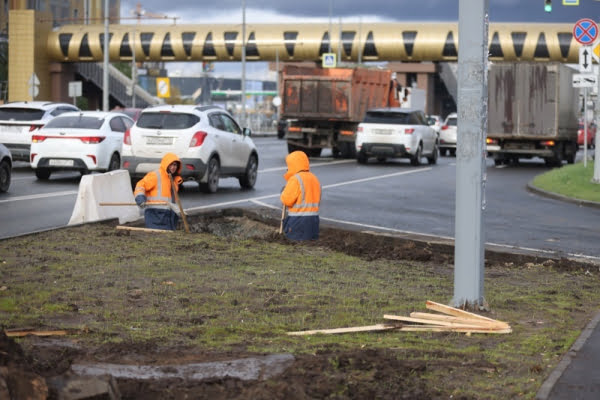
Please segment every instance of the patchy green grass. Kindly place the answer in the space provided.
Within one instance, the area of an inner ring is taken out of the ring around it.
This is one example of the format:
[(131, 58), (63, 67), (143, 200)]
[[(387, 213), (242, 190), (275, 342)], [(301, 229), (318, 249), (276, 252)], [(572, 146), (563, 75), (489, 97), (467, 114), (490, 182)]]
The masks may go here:
[[(505, 264), (486, 268), (485, 295), (491, 309), (487, 316), (508, 322), (514, 331), (506, 335), (467, 335), (454, 333), (371, 332), (337, 335), (287, 336), (285, 332), (292, 331), (370, 325), (384, 322), (383, 314), (409, 315), (412, 311), (426, 311), (425, 300), (448, 303), (453, 295), (453, 266), (411, 261), (377, 259), (372, 261), (329, 250), (325, 247), (247, 239), (222, 238), (207, 234), (153, 234), (115, 231), (111, 224), (93, 224), (1, 241), (0, 260), (4, 260), (0, 282), (0, 320), (5, 328), (29, 327), (71, 329), (79, 344), (93, 346), (126, 343), (130, 345), (188, 346), (205, 351), (224, 352), (317, 354), (324, 349), (342, 351), (369, 349), (386, 349), (398, 359), (423, 361), (428, 367), (417, 375), (430, 388), (445, 397), (482, 398), (533, 398), (545, 378), (574, 341), (600, 304), (600, 275), (597, 267), (579, 266), (564, 268), (552, 263), (516, 265), (508, 257)], [(330, 359), (330, 367), (336, 369), (336, 359)]]
[(589, 161), (586, 168), (582, 162), (553, 169), (543, 174), (537, 176), (532, 183), (535, 187), (542, 189), (549, 192), (560, 194), (565, 196), (583, 200), (600, 202), (600, 185), (592, 181), (594, 174), (594, 161)]

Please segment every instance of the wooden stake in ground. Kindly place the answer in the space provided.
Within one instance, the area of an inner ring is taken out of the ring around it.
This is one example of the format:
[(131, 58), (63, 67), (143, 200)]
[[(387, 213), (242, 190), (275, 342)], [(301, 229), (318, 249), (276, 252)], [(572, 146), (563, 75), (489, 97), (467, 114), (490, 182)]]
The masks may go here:
[(285, 216), (286, 207), (284, 203), (282, 206), (282, 210), (280, 223), (279, 234), (282, 234), (283, 232), (283, 223)]
[(183, 220), (185, 231), (186, 233), (190, 233), (190, 229), (188, 224), (186, 215), (184, 211), (179, 198), (178, 193), (175, 189), (173, 178), (171, 174), (169, 174), (168, 173), (171, 184), (172, 191), (173, 191), (176, 202), (180, 210), (181, 215)]

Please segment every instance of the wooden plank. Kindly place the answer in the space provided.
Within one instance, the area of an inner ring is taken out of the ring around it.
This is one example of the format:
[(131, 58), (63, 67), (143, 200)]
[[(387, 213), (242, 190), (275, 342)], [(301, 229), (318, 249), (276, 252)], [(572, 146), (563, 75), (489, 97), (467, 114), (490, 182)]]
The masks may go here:
[(402, 316), (390, 315), (386, 314), (383, 318), (386, 319), (403, 321), (410, 322), (414, 322), (424, 324), (440, 326), (455, 327), (462, 327), (469, 328), (467, 327), (476, 328), (480, 328), (483, 326), (467, 323), (459, 323), (440, 320), (434, 320), (422, 318), (406, 317)]
[(487, 327), (492, 326), (496, 326), (496, 324), (492, 324), (488, 321), (481, 320), (473, 318), (466, 318), (458, 317), (447, 315), (428, 313), (417, 312), (413, 312), (409, 315), (414, 318), (422, 318), (432, 320), (431, 324), (437, 321), (445, 321), (457, 323), (462, 324), (468, 324)]
[(511, 327), (505, 322), (489, 318), (473, 313), (469, 312), (456, 308), (437, 303), (430, 301), (426, 301), (426, 308), (446, 314), (460, 317), (477, 319), (490, 322), (492, 324), (504, 327), (505, 328)]
[(488, 329), (482, 328), (463, 328), (457, 327), (435, 326), (411, 325), (405, 325), (398, 330), (403, 331), (413, 331), (417, 332), (421, 331), (442, 332), (474, 333), (506, 334), (512, 332), (512, 328), (498, 329), (492, 328)]
[(291, 332), (287, 332), (288, 335), (309, 335), (321, 333), (326, 334), (349, 333), (354, 332), (379, 331), (397, 329), (402, 325), (378, 324), (376, 325), (367, 326), (351, 327), (343, 328), (325, 329)]
[(119, 225), (115, 228), (118, 230), (126, 230), (139, 231), (150, 232), (165, 233), (169, 233), (174, 231), (169, 230), (155, 229), (147, 228), (135, 227), (123, 226)]
[(28, 335), (43, 336), (59, 336), (66, 335), (68, 331), (62, 330), (36, 331), (30, 330), (5, 330), (4, 332), (7, 337), (23, 337)]

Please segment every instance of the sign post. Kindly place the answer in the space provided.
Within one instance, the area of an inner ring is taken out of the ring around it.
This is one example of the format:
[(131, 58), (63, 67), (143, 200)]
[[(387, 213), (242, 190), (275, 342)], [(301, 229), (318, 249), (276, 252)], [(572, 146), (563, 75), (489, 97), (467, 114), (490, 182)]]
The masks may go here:
[(68, 85), (68, 95), (73, 98), (73, 105), (77, 106), (76, 105), (76, 98), (81, 96), (82, 94), (82, 82), (80, 81), (70, 81)]

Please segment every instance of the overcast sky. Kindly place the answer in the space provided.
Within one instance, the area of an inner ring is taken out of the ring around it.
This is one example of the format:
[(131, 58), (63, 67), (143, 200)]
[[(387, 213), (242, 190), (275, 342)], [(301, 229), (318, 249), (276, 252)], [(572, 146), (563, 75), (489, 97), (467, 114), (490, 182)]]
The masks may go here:
[[(246, 23), (274, 23), (329, 22), (330, 8), (333, 22), (363, 22), (442, 21), (458, 21), (458, 0), (288, 0), (245, 0), (246, 10)], [(582, 18), (589, 18), (600, 22), (600, 0), (579, 0), (580, 6), (562, 6), (562, 0), (552, 0), (553, 8), (551, 13), (544, 12), (544, 0), (489, 0), (490, 22), (553, 22), (573, 23)], [(141, 8), (148, 14), (161, 14), (177, 18), (177, 24), (190, 24), (223, 23), (240, 24), (242, 20), (242, 0), (141, 0)], [(186, 76), (199, 74), (201, 70), (201, 63), (167, 63), (170, 73)], [(239, 76), (239, 63), (222, 63), (215, 63), (215, 75), (228, 77)], [(264, 76), (266, 68), (264, 62), (247, 63), (247, 79), (270, 79)], [(138, 0), (121, 0), (121, 18), (133, 17)], [(155, 19), (147, 19), (141, 23), (163, 23)], [(122, 23), (134, 23), (123, 19)]]
[[(328, 22), (331, 7), (332, 18), (336, 21), (340, 18), (346, 22), (357, 21), (360, 16), (363, 22), (372, 21), (456, 21), (458, 17), (458, 0), (285, 0), (246, 0), (246, 23), (274, 23), (298, 21), (315, 22)], [(562, 6), (563, 0), (552, 0), (554, 10), (550, 13), (544, 12), (544, 0), (490, 0), (490, 20), (498, 22), (575, 22), (579, 19), (587, 17), (598, 21), (600, 17), (600, 0), (579, 0), (580, 6)], [(241, 23), (241, 14), (242, 0), (175, 0), (171, 1), (159, 0), (141, 0), (142, 9), (148, 12), (178, 17), (177, 23)], [(122, 17), (131, 16), (137, 0), (121, 0)]]

